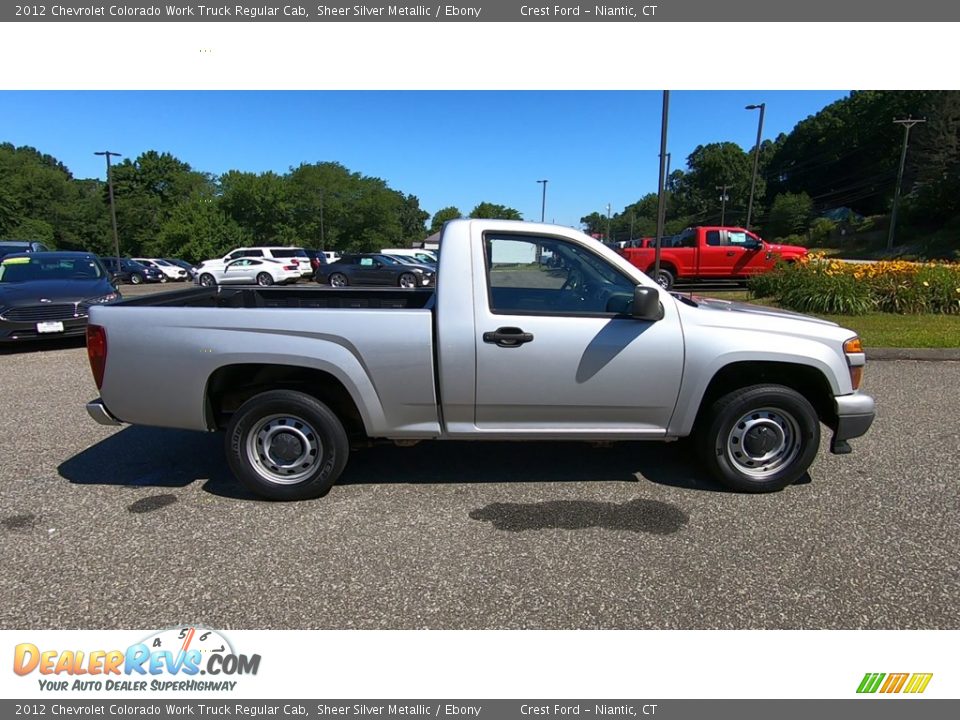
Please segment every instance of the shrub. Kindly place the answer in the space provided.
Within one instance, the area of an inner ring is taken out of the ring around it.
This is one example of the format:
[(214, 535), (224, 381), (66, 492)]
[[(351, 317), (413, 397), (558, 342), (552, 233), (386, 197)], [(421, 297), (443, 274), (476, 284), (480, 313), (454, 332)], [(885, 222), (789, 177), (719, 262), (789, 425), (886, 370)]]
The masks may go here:
[(933, 313), (946, 314), (960, 314), (960, 265), (942, 264), (921, 264), (902, 261), (893, 261), (865, 264), (853, 264), (827, 259), (812, 253), (805, 260), (792, 265), (778, 265), (772, 272), (751, 278), (747, 286), (754, 297), (772, 297), (783, 307), (802, 312), (825, 314), (862, 314), (875, 308), (885, 312), (905, 314)]
[(814, 220), (810, 228), (811, 245), (816, 246), (823, 246), (829, 243), (832, 233), (837, 229), (837, 223), (828, 218), (819, 218)]

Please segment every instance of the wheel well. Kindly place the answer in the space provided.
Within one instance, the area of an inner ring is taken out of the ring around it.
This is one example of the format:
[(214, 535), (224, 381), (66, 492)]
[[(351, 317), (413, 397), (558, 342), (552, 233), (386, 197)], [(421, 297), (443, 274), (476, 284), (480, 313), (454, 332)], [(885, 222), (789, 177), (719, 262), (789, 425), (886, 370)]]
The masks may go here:
[(249, 398), (261, 392), (279, 389), (295, 390), (309, 394), (325, 404), (337, 415), (351, 439), (367, 437), (360, 413), (353, 399), (343, 384), (330, 373), (310, 368), (271, 364), (239, 364), (222, 367), (213, 373), (207, 382), (206, 401), (207, 423), (213, 429), (225, 429), (232, 414)]
[[(667, 270), (676, 277), (677, 275), (677, 271), (674, 265), (670, 262), (661, 260), (660, 267), (661, 270)], [(647, 268), (646, 272), (649, 276), (653, 271), (655, 266), (652, 264)]]
[(835, 408), (832, 401), (833, 393), (828, 381), (821, 371), (811, 366), (789, 363), (762, 361), (744, 361), (730, 364), (719, 370), (711, 380), (701, 401), (694, 427), (700, 422), (701, 418), (720, 397), (736, 389), (761, 384), (777, 384), (791, 388), (807, 399), (814, 408), (821, 421), (832, 427), (836, 424)]

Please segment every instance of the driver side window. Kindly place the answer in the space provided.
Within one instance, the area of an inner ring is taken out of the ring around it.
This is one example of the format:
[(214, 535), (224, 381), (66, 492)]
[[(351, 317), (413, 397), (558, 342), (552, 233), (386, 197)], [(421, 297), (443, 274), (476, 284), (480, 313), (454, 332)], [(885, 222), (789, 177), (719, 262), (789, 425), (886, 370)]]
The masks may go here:
[(489, 235), (485, 243), (487, 274), (491, 312), (506, 314), (615, 314), (624, 311), (627, 302), (632, 299), (635, 284), (601, 258), (574, 243), (552, 238), (516, 235)]

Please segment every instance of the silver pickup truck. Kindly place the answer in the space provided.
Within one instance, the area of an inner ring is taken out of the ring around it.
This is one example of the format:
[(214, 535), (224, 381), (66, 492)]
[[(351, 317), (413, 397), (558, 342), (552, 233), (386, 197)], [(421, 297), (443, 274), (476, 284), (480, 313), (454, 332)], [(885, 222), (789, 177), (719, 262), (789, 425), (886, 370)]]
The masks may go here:
[(249, 489), (269, 498), (287, 500), (317, 497), (329, 490), (344, 469), (351, 449), (373, 441), (466, 440), (674, 440), (692, 435), (706, 469), (725, 486), (742, 492), (776, 491), (800, 478), (814, 460), (820, 443), (820, 422), (832, 429), (831, 452), (849, 453), (848, 440), (866, 433), (874, 418), (873, 398), (857, 392), (866, 358), (858, 337), (833, 323), (758, 306), (669, 294), (618, 255), (578, 231), (549, 225), (495, 220), (459, 220), (445, 226), (436, 290), (299, 287), (195, 288), (91, 308), (87, 350), (101, 398), (86, 405), (90, 416), (104, 424), (132, 423), (226, 433), (226, 453), (231, 470)]

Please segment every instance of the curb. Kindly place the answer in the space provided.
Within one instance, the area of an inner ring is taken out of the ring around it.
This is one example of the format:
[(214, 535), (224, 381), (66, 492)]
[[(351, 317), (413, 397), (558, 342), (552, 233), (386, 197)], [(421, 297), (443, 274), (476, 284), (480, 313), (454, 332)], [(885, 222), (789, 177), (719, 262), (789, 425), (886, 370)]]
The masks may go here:
[(867, 361), (904, 360), (927, 361), (960, 361), (960, 348), (866, 348)]

